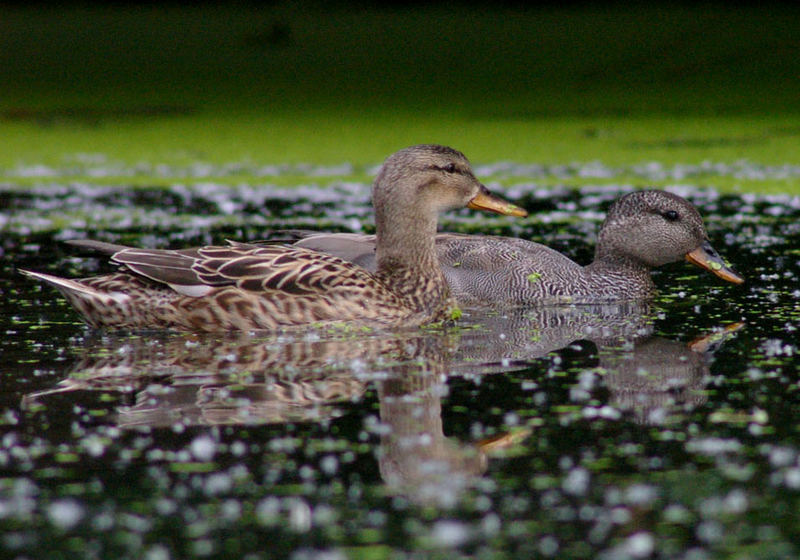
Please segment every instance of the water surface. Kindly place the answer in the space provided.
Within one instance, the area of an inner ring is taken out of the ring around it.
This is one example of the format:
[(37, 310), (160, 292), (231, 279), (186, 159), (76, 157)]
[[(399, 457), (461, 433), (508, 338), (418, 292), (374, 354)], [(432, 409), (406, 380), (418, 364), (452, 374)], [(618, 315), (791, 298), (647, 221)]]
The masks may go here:
[[(0, 548), (7, 557), (46, 557), (57, 552), (99, 558), (252, 557), (333, 558), (473, 557), (708, 558), (737, 554), (741, 559), (797, 556), (800, 461), (797, 342), (800, 204), (794, 197), (724, 196), (692, 184), (674, 189), (698, 205), (714, 245), (748, 280), (736, 287), (681, 262), (655, 273), (662, 295), (650, 306), (586, 306), (467, 313), (459, 329), (426, 329), (390, 333), (350, 331), (223, 335), (96, 332), (84, 327), (55, 291), (18, 276), (17, 267), (78, 276), (107, 269), (103, 261), (78, 255), (59, 241), (84, 236), (161, 247), (267, 237), (273, 228), (371, 229), (367, 183), (356, 179), (280, 188), (265, 183), (235, 187), (210, 183), (204, 189), (83, 186), (49, 179), (33, 189), (1, 188), (3, 229), (0, 281), (3, 301), (0, 371)], [(458, 211), (443, 219), (447, 230), (515, 235), (546, 243), (585, 263), (590, 259), (595, 231), (608, 204), (629, 186), (585, 187), (580, 191), (516, 181), (506, 193), (533, 213), (529, 219), (515, 221)], [(499, 165), (482, 171), (499, 179), (514, 174)]]

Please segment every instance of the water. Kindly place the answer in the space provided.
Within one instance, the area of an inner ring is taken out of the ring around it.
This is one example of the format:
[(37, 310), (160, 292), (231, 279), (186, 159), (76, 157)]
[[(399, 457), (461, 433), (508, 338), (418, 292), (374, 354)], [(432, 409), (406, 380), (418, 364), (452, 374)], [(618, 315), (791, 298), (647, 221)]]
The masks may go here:
[[(748, 279), (742, 287), (729, 285), (682, 262), (655, 274), (662, 295), (650, 306), (606, 306), (468, 313), (459, 329), (379, 333), (310, 331), (292, 334), (203, 335), (158, 333), (98, 333), (84, 327), (55, 292), (14, 274), (15, 266), (78, 276), (106, 269), (103, 261), (78, 256), (58, 241), (82, 235), (134, 244), (185, 246), (231, 238), (264, 238), (272, 228), (369, 229), (368, 184), (355, 179), (283, 190), (268, 185), (136, 188), (44, 182), (27, 193), (8, 185), (0, 193), (4, 203), (0, 287), (3, 299), (0, 381), (0, 547), (3, 557), (38, 558), (72, 554), (87, 558), (400, 558), (411, 557), (756, 558), (797, 556), (800, 534), (800, 412), (797, 352), (800, 206), (795, 198), (723, 195), (686, 184), (676, 190), (698, 204), (716, 248)], [(513, 235), (544, 242), (585, 263), (591, 256), (593, 236), (605, 208), (625, 187), (550, 188), (515, 181), (506, 192), (534, 213), (524, 222), (457, 212), (445, 218), (445, 229)], [(516, 172), (500, 166), (482, 170), (506, 178)]]

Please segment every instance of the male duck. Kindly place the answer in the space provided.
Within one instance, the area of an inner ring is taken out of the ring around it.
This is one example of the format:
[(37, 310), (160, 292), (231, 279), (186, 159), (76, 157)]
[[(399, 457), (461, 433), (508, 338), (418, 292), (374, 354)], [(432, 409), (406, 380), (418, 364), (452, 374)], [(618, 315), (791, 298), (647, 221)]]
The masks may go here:
[(455, 305), (441, 270), (434, 245), (438, 212), (463, 206), (523, 217), (527, 212), (490, 194), (474, 175), (467, 158), (458, 151), (438, 145), (419, 145), (396, 152), (386, 160), (374, 182), (373, 195), (377, 233), (376, 252), (377, 267), (374, 273), (339, 258), (301, 247), (251, 245), (238, 243), (184, 250), (156, 250), (132, 248), (95, 241), (81, 241), (72, 243), (112, 255), (111, 260), (122, 267), (113, 274), (81, 279), (65, 279), (31, 271), (20, 271), (56, 286), (93, 327), (130, 328), (167, 328), (197, 331), (276, 329), (316, 324), (345, 323), (372, 326), (410, 326), (450, 319)]
[[(587, 266), (581, 266), (558, 252), (541, 244), (515, 238), (453, 234), (436, 235), (436, 247), (444, 274), (455, 298), (463, 305), (594, 303), (648, 299), (654, 295), (655, 288), (649, 272), (652, 268), (684, 258), (730, 282), (740, 285), (744, 280), (725, 263), (710, 244), (701, 217), (693, 205), (679, 196), (664, 191), (646, 190), (626, 194), (613, 203), (599, 232), (594, 261)], [(357, 234), (311, 234), (294, 245), (333, 254), (370, 268), (374, 266), (374, 237)]]

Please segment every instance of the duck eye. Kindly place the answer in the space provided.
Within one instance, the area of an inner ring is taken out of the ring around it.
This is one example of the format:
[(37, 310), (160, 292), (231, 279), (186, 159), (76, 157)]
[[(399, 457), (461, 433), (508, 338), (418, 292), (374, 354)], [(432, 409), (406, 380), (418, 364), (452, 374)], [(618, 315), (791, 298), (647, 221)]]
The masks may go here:
[(664, 212), (663, 211), (662, 216), (668, 221), (673, 222), (678, 220), (679, 219), (679, 215), (677, 211), (673, 210), (668, 210)]
[(446, 172), (449, 173), (455, 173), (457, 169), (456, 170), (456, 166), (454, 163), (450, 163), (440, 168), (442, 169), (441, 170)]

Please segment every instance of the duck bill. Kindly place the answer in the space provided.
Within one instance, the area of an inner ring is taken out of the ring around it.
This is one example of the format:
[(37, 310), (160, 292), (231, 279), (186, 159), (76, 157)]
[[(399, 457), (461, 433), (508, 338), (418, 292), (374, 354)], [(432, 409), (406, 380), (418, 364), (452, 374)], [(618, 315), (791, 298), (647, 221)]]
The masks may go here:
[(745, 322), (736, 322), (728, 325), (721, 329), (696, 339), (689, 343), (688, 346), (691, 350), (700, 353), (712, 353), (716, 350), (729, 338), (745, 326)]
[(495, 195), (491, 194), (485, 186), (481, 185), (481, 188), (477, 196), (470, 200), (467, 207), (472, 209), (488, 211), (501, 214), (519, 217), (525, 217), (528, 215), (527, 211)]
[(718, 253), (713, 248), (708, 240), (705, 240), (700, 247), (686, 254), (686, 260), (696, 265), (713, 273), (724, 280), (736, 284), (742, 284), (745, 279), (729, 267)]

